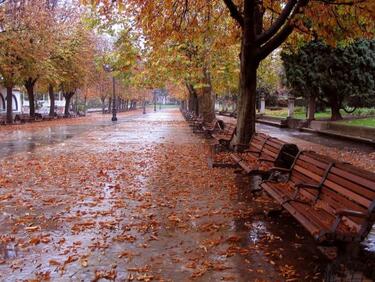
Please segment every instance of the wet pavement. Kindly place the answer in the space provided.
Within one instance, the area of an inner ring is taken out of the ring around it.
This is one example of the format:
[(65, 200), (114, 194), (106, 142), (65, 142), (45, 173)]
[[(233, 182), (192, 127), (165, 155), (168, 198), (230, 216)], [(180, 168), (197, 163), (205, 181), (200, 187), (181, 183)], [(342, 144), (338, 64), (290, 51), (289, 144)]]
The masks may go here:
[[(138, 112), (121, 115), (118, 123), (114, 124), (102, 118), (83, 119), (73, 124), (59, 124), (16, 132), (4, 132), (0, 145), (6, 148), (0, 154), (0, 281), (109, 281), (322, 281), (367, 281), (374, 276), (373, 260), (366, 247), (361, 250), (367, 254), (350, 267), (347, 261), (336, 260), (332, 262), (322, 256), (312, 238), (285, 212), (272, 217), (266, 214), (276, 206), (267, 195), (253, 195), (250, 191), (260, 179), (246, 178), (234, 173), (233, 169), (208, 169), (209, 148), (207, 140), (193, 134), (176, 108), (145, 115)], [(14, 144), (16, 139), (21, 143), (11, 150), (7, 144)]]

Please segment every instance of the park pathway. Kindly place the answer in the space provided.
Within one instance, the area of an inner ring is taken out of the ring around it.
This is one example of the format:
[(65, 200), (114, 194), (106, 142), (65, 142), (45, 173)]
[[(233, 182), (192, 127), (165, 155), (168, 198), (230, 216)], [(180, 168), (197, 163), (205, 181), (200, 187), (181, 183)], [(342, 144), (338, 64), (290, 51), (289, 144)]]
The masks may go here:
[(102, 124), (103, 120), (90, 120), (93, 126), (58, 142), (36, 146), (32, 150), (16, 152), (0, 160), (0, 281), (30, 280), (35, 281), (172, 281), (304, 281), (321, 280), (324, 274), (326, 263), (309, 237), (290, 217), (274, 218), (265, 216), (265, 212), (274, 206), (268, 197), (252, 197), (247, 188), (257, 179), (245, 180), (233, 173), (232, 169), (208, 169), (207, 162), (209, 151), (207, 141), (193, 134), (177, 109), (166, 109), (144, 115), (138, 112), (122, 116), (117, 124)]

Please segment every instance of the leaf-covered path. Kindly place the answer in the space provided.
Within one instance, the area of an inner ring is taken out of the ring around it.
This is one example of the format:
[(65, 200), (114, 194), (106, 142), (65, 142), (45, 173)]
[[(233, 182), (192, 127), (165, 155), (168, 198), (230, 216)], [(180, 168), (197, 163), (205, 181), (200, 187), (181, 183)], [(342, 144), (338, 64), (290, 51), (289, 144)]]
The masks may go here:
[(310, 280), (322, 278), (321, 268), (324, 263), (315, 246), (297, 224), (289, 222), (286, 229), (283, 220), (266, 217), (263, 212), (273, 203), (266, 197), (252, 197), (248, 190), (249, 183), (242, 183), (231, 169), (209, 169), (207, 165), (208, 149), (207, 141), (193, 134), (176, 108), (143, 116), (138, 113), (120, 119), (118, 125), (95, 128), (56, 144), (41, 146), (27, 153), (17, 153), (1, 160), (0, 195), (0, 281), (32, 280), (77, 281), (105, 281), (105, 279), (119, 281), (254, 281)]

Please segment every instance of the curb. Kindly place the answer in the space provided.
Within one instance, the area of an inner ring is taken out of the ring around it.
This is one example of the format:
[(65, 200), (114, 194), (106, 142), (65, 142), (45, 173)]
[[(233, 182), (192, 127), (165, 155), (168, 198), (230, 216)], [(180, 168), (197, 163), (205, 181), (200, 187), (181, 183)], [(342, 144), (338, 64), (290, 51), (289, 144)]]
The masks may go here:
[(268, 125), (277, 127), (281, 128), (285, 128), (289, 127), (287, 125), (280, 122), (281, 123), (266, 120), (260, 119), (256, 119), (256, 122), (259, 123)]
[(361, 137), (349, 135), (347, 135), (331, 131), (316, 130), (308, 128), (301, 128), (298, 130), (303, 131), (318, 134), (323, 135), (349, 140), (351, 141), (364, 143), (375, 146), (375, 140)]

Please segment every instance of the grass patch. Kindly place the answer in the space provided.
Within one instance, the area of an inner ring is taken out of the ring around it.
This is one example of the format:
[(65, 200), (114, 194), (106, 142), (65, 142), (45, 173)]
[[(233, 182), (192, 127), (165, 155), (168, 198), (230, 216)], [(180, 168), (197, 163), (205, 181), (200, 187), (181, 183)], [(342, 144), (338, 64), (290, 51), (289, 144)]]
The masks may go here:
[(370, 127), (375, 128), (375, 118), (366, 118), (364, 119), (358, 119), (354, 120), (342, 121), (339, 123), (352, 126), (359, 126)]
[[(373, 108), (358, 108), (354, 113), (350, 114), (346, 113), (344, 110), (340, 110), (343, 117), (348, 116), (360, 116), (371, 115), (375, 115), (375, 109)], [(265, 114), (269, 116), (279, 117), (282, 118), (286, 118), (288, 115), (288, 108), (284, 108), (279, 110), (274, 110), (266, 109), (266, 110)], [(303, 107), (296, 107), (295, 110), (294, 117), (298, 119), (306, 119), (306, 115), (305, 108)], [(327, 111), (322, 112), (318, 112), (315, 114), (315, 118), (318, 119), (328, 119), (331, 117), (331, 113), (330, 109), (325, 110)]]

